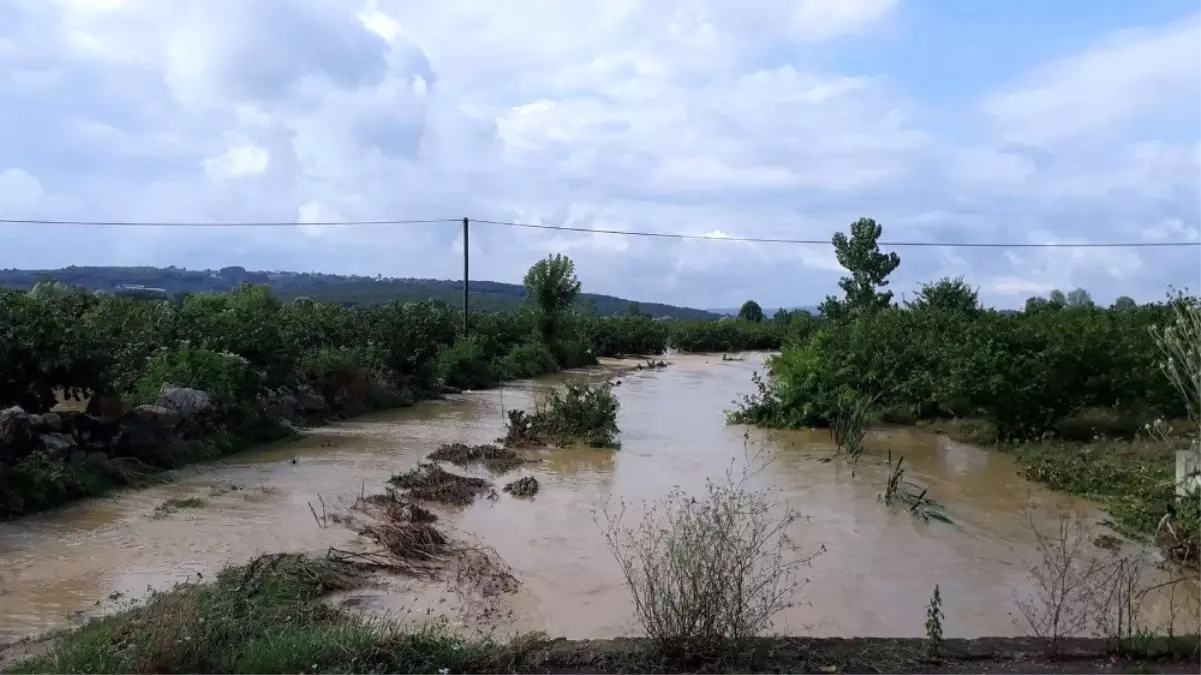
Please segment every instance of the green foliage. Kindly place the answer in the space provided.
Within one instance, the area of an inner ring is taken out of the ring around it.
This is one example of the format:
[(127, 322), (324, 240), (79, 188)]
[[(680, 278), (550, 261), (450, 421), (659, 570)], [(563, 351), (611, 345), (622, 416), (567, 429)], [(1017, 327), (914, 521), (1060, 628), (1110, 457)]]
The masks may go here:
[(505, 443), (510, 446), (540, 445), (552, 441), (561, 446), (580, 441), (597, 448), (619, 448), (617, 418), (619, 403), (609, 384), (597, 386), (569, 383), (563, 392), (554, 391), (537, 400), (535, 413), (529, 414), (519, 409), (509, 410)]
[(185, 343), (172, 350), (165, 351), (154, 357), (147, 363), (142, 375), (134, 385), (133, 397), (136, 402), (143, 403), (153, 402), (164, 383), (200, 389), (209, 392), (217, 401), (230, 405), (234, 405), (252, 398), (262, 386), (262, 378), (252, 370), (246, 358), (227, 352), (219, 352)]
[(496, 361), (496, 367), (499, 375), (505, 379), (513, 379), (533, 377), (553, 372), (557, 369), (554, 355), (546, 345), (540, 342), (526, 342), (515, 346), (506, 354)]
[(759, 323), (763, 322), (765, 318), (764, 313), (760, 305), (753, 300), (748, 300), (741, 307), (738, 314), (738, 319), (755, 323)]
[(1183, 414), (1183, 406), (1164, 373), (1156, 367), (1157, 353), (1148, 329), (1169, 317), (1166, 306), (1150, 305), (1120, 312), (1105, 311), (1094, 307), (1066, 308), (1050, 313), (969, 312), (938, 309), (888, 309), (849, 320), (824, 323), (806, 339), (791, 344), (769, 363), (771, 381), (749, 405), (747, 420), (773, 426), (822, 426), (832, 419), (841, 390), (851, 389), (880, 394), (879, 405), (912, 420), (978, 416), (989, 421), (1001, 439), (1037, 438), (1060, 427), (1074, 415), (1091, 408), (1135, 409), (1171, 417)]
[(878, 241), (883, 228), (870, 218), (861, 218), (850, 225), (850, 237), (840, 231), (831, 238), (838, 262), (850, 272), (850, 276), (840, 279), (839, 286), (845, 292), (842, 301), (829, 295), (820, 307), (821, 313), (828, 318), (836, 319), (867, 314), (889, 307), (893, 296), (892, 292), (879, 290), (888, 285), (887, 277), (900, 265), (900, 257), (895, 253), (884, 254), (880, 251)]
[(582, 323), (597, 356), (609, 357), (623, 355), (656, 355), (664, 352), (668, 343), (669, 331), (667, 323), (655, 320), (643, 315), (627, 315), (629, 316), (587, 317)]
[(447, 385), (461, 389), (481, 388), (494, 386), (498, 380), (496, 369), (486, 357), (477, 340), (471, 337), (457, 341), (440, 352), (437, 361), (437, 376)]
[(579, 295), (582, 286), (575, 274), (574, 264), (571, 259), (560, 254), (554, 254), (535, 263), (528, 271), (524, 279), (524, 283), (528, 296), (540, 312), (539, 320), (543, 338), (549, 343), (557, 337), (562, 315), (569, 310)]
[(952, 278), (947, 277), (933, 283), (923, 284), (912, 301), (908, 303), (909, 308), (915, 310), (929, 310), (933, 309), (968, 314), (976, 314), (981, 310), (977, 291), (966, 284), (962, 277)]

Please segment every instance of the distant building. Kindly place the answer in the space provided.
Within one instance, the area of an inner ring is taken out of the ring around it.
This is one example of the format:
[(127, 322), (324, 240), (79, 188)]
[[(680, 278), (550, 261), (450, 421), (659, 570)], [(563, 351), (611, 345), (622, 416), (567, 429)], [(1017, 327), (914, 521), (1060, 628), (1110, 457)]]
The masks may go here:
[(118, 295), (136, 297), (157, 297), (166, 298), (168, 294), (165, 288), (149, 287), (142, 285), (122, 284), (117, 286), (116, 293)]

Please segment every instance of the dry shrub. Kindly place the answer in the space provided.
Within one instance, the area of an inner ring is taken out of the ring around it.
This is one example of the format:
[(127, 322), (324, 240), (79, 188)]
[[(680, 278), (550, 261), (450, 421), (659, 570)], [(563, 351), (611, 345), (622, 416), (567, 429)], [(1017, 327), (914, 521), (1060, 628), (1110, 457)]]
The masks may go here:
[(790, 606), (803, 581), (798, 573), (816, 554), (803, 554), (787, 533), (799, 516), (773, 492), (751, 488), (750, 480), (773, 459), (760, 450), (737, 476), (732, 466), (721, 481), (708, 480), (704, 494), (691, 497), (678, 488), (645, 509), (642, 520), (632, 529), (622, 524), (628, 508), (624, 503), (614, 512), (607, 505), (597, 519), (611, 551), (621, 567), (643, 629), (665, 654), (674, 658), (705, 659), (721, 656), (713, 650), (723, 650), (768, 630), (775, 615)]
[(399, 488), (407, 490), (410, 498), (425, 501), (434, 501), (464, 506), (472, 504), (478, 495), (487, 493), (491, 496), (495, 495), (491, 482), (482, 478), (463, 476), (449, 472), (433, 464), (421, 464), (408, 472), (394, 475), (389, 482)]
[[(1029, 526), (1034, 534), (1040, 559), (1031, 568), (1033, 591), (1029, 597), (1018, 599), (1018, 607), (1032, 634), (1048, 640), (1048, 652), (1057, 654), (1061, 639), (1093, 633), (1113, 640), (1119, 648), (1128, 649), (1134, 640), (1149, 636), (1154, 632), (1145, 622), (1142, 609), (1145, 598), (1152, 592), (1183, 581), (1186, 577), (1175, 577), (1167, 582), (1150, 585), (1144, 583), (1143, 572), (1147, 569), (1149, 561), (1144, 553), (1123, 554), (1117, 551), (1099, 552), (1092, 543), (1093, 537), (1080, 510), (1065, 502), (1059, 502), (1050, 512), (1031, 506), (1026, 509)], [(1168, 628), (1170, 633), (1176, 622), (1174, 598)]]

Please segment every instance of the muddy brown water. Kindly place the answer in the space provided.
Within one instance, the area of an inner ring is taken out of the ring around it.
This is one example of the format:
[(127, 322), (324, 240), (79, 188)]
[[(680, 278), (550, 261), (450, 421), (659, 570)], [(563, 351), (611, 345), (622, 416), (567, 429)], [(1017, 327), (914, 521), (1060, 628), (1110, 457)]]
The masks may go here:
[[(775, 490), (803, 515), (790, 532), (806, 551), (827, 550), (813, 561), (797, 605), (776, 618), (778, 632), (824, 636), (923, 636), (924, 611), (934, 585), (940, 585), (948, 637), (1013, 636), (1027, 633), (1015, 599), (1031, 589), (1029, 566), (1037, 557), (1034, 535), (1022, 508), (1031, 502), (1069, 499), (1021, 479), (1011, 458), (908, 429), (874, 431), (856, 472), (843, 461), (824, 461), (834, 450), (825, 432), (761, 432), (725, 425), (723, 413), (738, 395), (751, 391), (750, 374), (763, 363), (760, 355), (738, 362), (716, 356), (676, 355), (667, 369), (626, 373), (629, 362), (513, 384), (502, 390), (475, 392), (315, 429), (300, 440), (241, 454), (226, 462), (179, 472), (171, 483), (86, 502), (0, 526), (0, 642), (57, 628), (113, 606), (113, 599), (134, 598), (266, 553), (354, 546), (356, 535), (333, 522), (321, 528), (310, 510), (343, 511), (361, 494), (381, 491), (389, 475), (411, 467), (444, 442), (489, 442), (503, 432), (503, 409), (530, 405), (534, 396), (571, 378), (619, 378), (621, 450), (563, 449), (528, 452), (538, 463), (496, 479), (499, 486), (522, 475), (535, 475), (543, 487), (534, 499), (480, 500), (466, 509), (436, 508), (447, 526), (496, 550), (520, 583), (518, 591), (501, 599), (500, 611), (483, 618), (463, 614), (472, 601), (456, 596), (446, 584), (396, 579), (355, 595), (358, 606), (402, 619), (447, 616), (472, 628), (502, 633), (535, 630), (576, 639), (638, 634), (632, 602), (595, 519), (595, 510), (611, 500), (654, 500), (676, 486), (694, 493), (757, 447), (778, 451), (778, 459), (753, 479)], [(956, 524), (923, 523), (878, 501), (888, 473), (882, 459), (888, 451), (905, 458), (910, 479), (927, 487)], [(1176, 614), (1178, 632), (1196, 628), (1197, 584), (1189, 581), (1144, 602), (1147, 618), (1160, 625)], [(206, 506), (156, 515), (156, 508), (170, 498), (203, 497)], [(1096, 523), (1105, 515), (1091, 502), (1071, 500)], [(1148, 564), (1146, 580), (1167, 579), (1170, 571)]]

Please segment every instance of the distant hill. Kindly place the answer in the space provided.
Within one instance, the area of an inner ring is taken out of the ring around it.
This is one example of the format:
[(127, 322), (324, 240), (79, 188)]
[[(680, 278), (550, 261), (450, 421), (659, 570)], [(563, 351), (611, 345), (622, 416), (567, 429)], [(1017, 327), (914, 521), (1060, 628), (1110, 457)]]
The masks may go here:
[[(278, 296), (286, 300), (303, 296), (314, 300), (349, 305), (368, 305), (398, 300), (404, 302), (437, 299), (458, 306), (462, 300), (461, 281), (453, 280), (372, 277), (278, 271), (249, 271), (241, 267), (228, 267), (217, 270), (191, 270), (174, 267), (71, 267), (54, 270), (0, 270), (0, 286), (28, 290), (41, 280), (52, 280), (93, 290), (118, 291), (130, 287), (161, 289), (168, 295), (190, 292), (229, 291), (244, 282), (269, 285)], [(522, 285), (488, 281), (471, 280), (470, 285), (470, 300), (473, 310), (492, 311), (516, 306), (525, 297)], [(649, 302), (640, 302), (642, 311), (652, 316), (691, 319), (716, 319), (718, 315), (702, 310)], [(627, 312), (629, 300), (612, 296), (584, 293), (581, 301), (591, 301), (599, 314), (618, 314)]]

